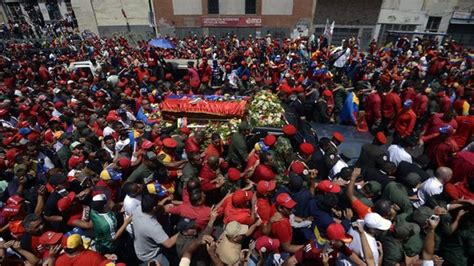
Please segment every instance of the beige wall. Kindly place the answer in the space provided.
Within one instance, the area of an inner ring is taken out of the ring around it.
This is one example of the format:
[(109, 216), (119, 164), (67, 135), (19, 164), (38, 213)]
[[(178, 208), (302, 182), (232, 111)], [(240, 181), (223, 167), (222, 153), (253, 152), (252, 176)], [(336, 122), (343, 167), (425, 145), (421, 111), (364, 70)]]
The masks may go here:
[(174, 0), (172, 1), (173, 9), (173, 13), (176, 15), (202, 15), (202, 0)]
[(94, 11), (91, 4), (91, 1), (87, 0), (71, 0), (71, 4), (75, 14), (78, 24), (80, 30), (83, 31), (88, 30), (96, 34), (98, 34), (98, 27), (97, 22), (95, 18)]
[[(293, 0), (263, 0), (262, 3), (262, 15), (292, 15), (293, 13)], [(312, 7), (313, 6), (309, 6), (306, 8), (311, 9)]]

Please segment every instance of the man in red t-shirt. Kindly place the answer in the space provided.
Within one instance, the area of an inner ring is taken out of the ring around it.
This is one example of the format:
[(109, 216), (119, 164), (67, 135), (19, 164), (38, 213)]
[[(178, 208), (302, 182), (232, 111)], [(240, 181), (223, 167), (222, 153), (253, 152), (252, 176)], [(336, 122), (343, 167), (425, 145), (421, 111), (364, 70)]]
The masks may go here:
[(412, 109), (413, 101), (409, 99), (410, 100), (406, 100), (403, 104), (403, 109), (398, 115), (396, 120), (395, 121), (395, 129), (396, 133), (398, 133), (400, 137), (403, 137), (410, 136), (413, 132), (416, 122), (416, 115)]
[[(256, 199), (253, 192), (240, 189), (233, 193), (230, 197), (226, 198), (221, 206), (218, 211), (220, 214), (224, 214), (224, 218), (223, 221), (225, 225), (232, 221), (236, 221), (242, 224), (250, 225), (254, 222), (255, 218), (255, 203)], [(252, 201), (252, 203), (249, 207), (249, 205)]]
[(283, 251), (293, 254), (304, 246), (302, 245), (295, 245), (291, 244), (293, 236), (293, 230), (290, 222), (289, 217), (297, 203), (291, 198), (289, 194), (285, 193), (282, 193), (277, 196), (276, 201), (276, 213), (272, 217), (269, 224), (265, 225), (263, 231), (265, 232), (270, 231), (270, 236), (279, 240)]
[[(66, 242), (64, 246), (65, 253), (61, 254), (55, 261), (55, 265), (63, 265), (80, 266), (84, 265), (95, 266), (100, 266), (105, 265), (111, 262), (111, 261), (107, 259), (97, 252), (90, 250), (85, 250), (83, 244), (81, 236), (78, 234), (73, 234), (67, 237)], [(50, 257), (54, 257), (58, 255), (51, 252)]]
[(276, 181), (272, 180), (268, 181), (263, 180), (258, 182), (256, 189), (257, 193), (256, 212), (258, 216), (264, 224), (268, 223), (270, 219), (276, 211), (275, 205), (271, 205), (270, 199), (274, 193), (276, 186)]

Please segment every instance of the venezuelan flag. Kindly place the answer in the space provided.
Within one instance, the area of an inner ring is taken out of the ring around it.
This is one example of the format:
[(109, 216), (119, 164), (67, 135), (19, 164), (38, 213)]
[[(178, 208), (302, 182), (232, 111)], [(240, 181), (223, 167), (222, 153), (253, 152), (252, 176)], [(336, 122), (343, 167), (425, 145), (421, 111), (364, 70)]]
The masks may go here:
[(320, 250), (321, 250), (326, 243), (328, 243), (328, 240), (322, 237), (316, 225), (314, 228), (314, 234), (313, 243), (314, 247)]
[(357, 125), (357, 120), (359, 108), (359, 99), (355, 93), (351, 92), (346, 98), (342, 109), (340, 114), (340, 118), (342, 122), (348, 124)]

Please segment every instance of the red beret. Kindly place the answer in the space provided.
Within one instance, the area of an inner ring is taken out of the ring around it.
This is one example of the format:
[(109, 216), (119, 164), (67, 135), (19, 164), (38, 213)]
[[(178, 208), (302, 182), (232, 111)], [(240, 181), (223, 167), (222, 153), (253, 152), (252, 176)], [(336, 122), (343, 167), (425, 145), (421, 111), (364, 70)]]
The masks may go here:
[(344, 136), (340, 133), (336, 131), (337, 132), (334, 132), (332, 137), (336, 140), (342, 143), (343, 141), (344, 143)]
[(152, 82), (156, 82), (157, 80), (158, 79), (154, 76), (153, 76), (149, 78), (149, 81)]
[(387, 140), (385, 134), (382, 132), (377, 132), (376, 137), (377, 141), (382, 144), (386, 144)]
[(324, 192), (333, 193), (339, 193), (341, 190), (340, 186), (328, 180), (323, 180), (317, 185), (317, 189), (318, 189)]
[(244, 60), (242, 60), (241, 63), (241, 65), (246, 66), (247, 64), (248, 63)]
[(291, 124), (289, 124), (285, 125), (282, 129), (284, 134), (290, 136), (294, 135), (298, 132), (297, 131), (296, 127)]
[(256, 78), (255, 76), (255, 81), (257, 82), (261, 82), (263, 80), (261, 76), (257, 76)]
[(332, 92), (330, 90), (326, 89), (323, 91), (323, 96), (327, 97), (331, 97), (332, 96)]
[(243, 81), (247, 81), (248, 80), (248, 76), (247, 75), (243, 75), (242, 78)]
[(21, 111), (25, 111), (29, 110), (29, 106), (25, 104), (21, 104), (23, 105), (20, 105), (19, 110)]
[(177, 144), (177, 143), (174, 139), (170, 138), (165, 138), (163, 141), (163, 143), (164, 147), (171, 148), (176, 148)]
[(129, 81), (125, 78), (121, 78), (118, 83), (118, 87), (122, 88), (125, 87), (125, 86), (128, 82)]
[(303, 87), (300, 85), (298, 86), (293, 90), (297, 93), (303, 93), (304, 91)]
[(272, 134), (268, 134), (264, 139), (263, 141), (266, 146), (267, 144), (267, 146), (271, 147), (275, 144), (276, 140), (276, 137), (273, 135)]
[(165, 80), (172, 80), (173, 78), (172, 74), (171, 73), (167, 73), (166, 75), (165, 73)]
[(100, 90), (96, 92), (95, 95), (97, 97), (101, 97), (105, 96), (105, 93), (101, 90)]
[(231, 65), (230, 64), (226, 64), (225, 67), (226, 70), (230, 70), (231, 69)]
[(124, 158), (120, 158), (117, 162), (117, 165), (121, 167), (122, 169), (126, 169), (130, 168), (131, 164), (131, 163), (130, 159), (129, 159), (125, 157), (122, 157)]
[(314, 151), (314, 148), (312, 144), (306, 142), (301, 144), (300, 143), (299, 149), (302, 154), (307, 155), (312, 155)]
[(292, 163), (290, 167), (291, 171), (299, 175), (305, 174), (306, 166), (300, 161), (296, 161)]
[(236, 181), (240, 179), (241, 175), (240, 171), (238, 169), (234, 168), (229, 168), (227, 172), (227, 176), (229, 180), (234, 181)]
[(279, 87), (280, 92), (281, 92), (287, 95), (291, 95), (293, 92), (291, 88), (288, 84), (284, 84)]

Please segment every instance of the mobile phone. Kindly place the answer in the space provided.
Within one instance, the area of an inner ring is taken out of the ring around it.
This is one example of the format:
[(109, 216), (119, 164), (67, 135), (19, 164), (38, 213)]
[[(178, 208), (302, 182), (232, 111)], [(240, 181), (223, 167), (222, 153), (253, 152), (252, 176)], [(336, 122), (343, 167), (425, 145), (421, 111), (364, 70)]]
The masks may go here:
[(440, 217), (437, 215), (431, 215), (429, 219), (432, 221), (439, 221)]

